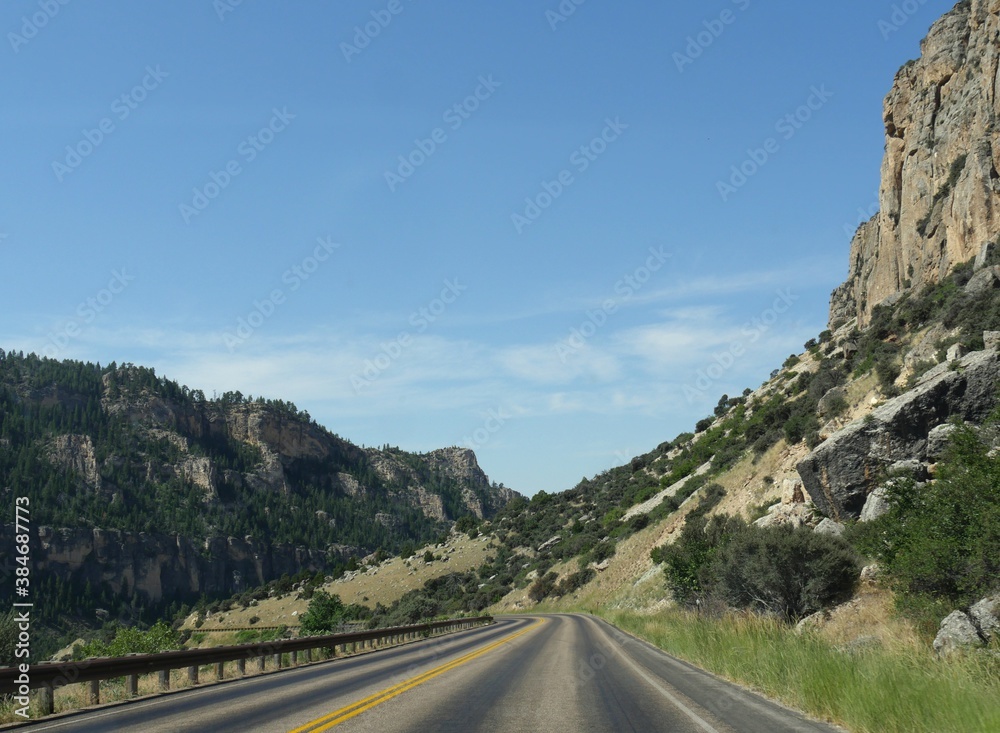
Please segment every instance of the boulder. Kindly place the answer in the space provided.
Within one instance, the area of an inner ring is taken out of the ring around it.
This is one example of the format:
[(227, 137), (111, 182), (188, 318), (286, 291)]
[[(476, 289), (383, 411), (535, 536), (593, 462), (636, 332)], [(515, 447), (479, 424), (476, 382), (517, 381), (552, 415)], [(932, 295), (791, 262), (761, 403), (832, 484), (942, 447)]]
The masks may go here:
[(946, 656), (960, 650), (982, 647), (984, 643), (971, 619), (966, 613), (956, 610), (944, 619), (941, 623), (940, 629), (933, 643), (935, 651), (941, 656)]
[(988, 350), (1000, 350), (1000, 331), (985, 331), (983, 335), (985, 347)]
[(870, 585), (876, 584), (879, 580), (882, 574), (882, 567), (876, 563), (863, 567), (860, 574), (860, 579), (862, 583)]
[(879, 487), (869, 495), (864, 505), (860, 514), (859, 521), (864, 522), (872, 522), (890, 511), (891, 506), (887, 498), (887, 489), (884, 487)]
[(826, 534), (836, 536), (842, 536), (846, 528), (843, 524), (834, 521), (828, 518), (824, 518), (816, 527), (814, 532), (818, 534)]
[(946, 353), (946, 361), (950, 362), (955, 361), (960, 359), (968, 353), (967, 348), (962, 344), (957, 343), (949, 347)]
[(852, 423), (815, 448), (797, 467), (806, 490), (819, 511), (838, 521), (859, 516), (869, 496), (884, 478), (887, 470), (896, 463), (912, 459), (923, 460), (927, 455), (929, 431), (954, 417), (973, 422), (982, 422), (997, 405), (997, 389), (1000, 384), (1000, 355), (993, 351), (980, 351), (964, 357), (956, 370), (945, 364), (939, 365), (925, 375), (915, 388), (875, 409), (864, 419)]
[(966, 292), (971, 295), (985, 295), (994, 290), (1000, 287), (1000, 267), (991, 267), (982, 270), (971, 278), (965, 287)]
[(1000, 593), (991, 597), (985, 598), (973, 605), (970, 611), (970, 616), (984, 638), (989, 641), (994, 637), (1000, 637)]
[(947, 449), (952, 436), (959, 429), (953, 424), (947, 423), (934, 428), (928, 433), (926, 455), (929, 460), (936, 461), (942, 457)]
[(925, 481), (928, 477), (928, 472), (926, 464), (919, 460), (915, 459), (908, 459), (910, 460), (899, 461), (893, 464), (889, 467), (888, 472), (891, 476), (902, 476), (913, 479), (918, 482)]

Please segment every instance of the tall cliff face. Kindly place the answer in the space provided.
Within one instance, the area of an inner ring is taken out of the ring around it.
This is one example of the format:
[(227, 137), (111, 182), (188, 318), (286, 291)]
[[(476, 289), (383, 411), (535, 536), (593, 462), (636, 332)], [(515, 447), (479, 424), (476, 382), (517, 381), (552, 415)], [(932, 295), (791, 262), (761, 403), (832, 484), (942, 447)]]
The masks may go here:
[(978, 256), (985, 246), (1000, 240), (1000, 106), (1000, 0), (964, 0), (934, 25), (922, 45), (922, 57), (900, 69), (884, 106), (886, 152), (882, 167), (879, 213), (860, 227), (852, 242), (848, 280), (834, 292), (831, 302), (831, 326), (856, 317), (863, 328), (868, 323), (873, 308), (910, 288), (937, 282), (957, 265)]
[(469, 514), (489, 519), (516, 494), (487, 480), (472, 451), (451, 448), (420, 455), (393, 448), (380, 450), (358, 447), (328, 431), (289, 403), (246, 398), (235, 392), (213, 400), (134, 365), (103, 367), (0, 352), (0, 471), (6, 492), (30, 499), (35, 530), (33, 559), (38, 571), (75, 587), (134, 593), (155, 601), (201, 594), (230, 594), (290, 573), (330, 569), (351, 555), (365, 555), (379, 548), (392, 552), (407, 544), (431, 540), (447, 528), (447, 522)]

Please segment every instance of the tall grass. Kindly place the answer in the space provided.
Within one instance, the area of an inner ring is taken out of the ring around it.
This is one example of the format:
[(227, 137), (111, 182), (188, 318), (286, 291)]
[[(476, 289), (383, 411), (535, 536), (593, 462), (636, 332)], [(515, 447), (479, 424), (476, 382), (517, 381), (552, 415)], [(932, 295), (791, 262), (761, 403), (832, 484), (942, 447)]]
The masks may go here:
[(914, 654), (879, 648), (839, 649), (812, 634), (799, 635), (778, 621), (746, 616), (711, 618), (673, 609), (650, 615), (595, 609), (594, 614), (676, 656), (733, 681), (741, 683), (812, 716), (837, 723), (857, 733), (997, 733), (1000, 729), (1000, 660), (995, 655), (979, 654), (939, 661), (931, 652)]

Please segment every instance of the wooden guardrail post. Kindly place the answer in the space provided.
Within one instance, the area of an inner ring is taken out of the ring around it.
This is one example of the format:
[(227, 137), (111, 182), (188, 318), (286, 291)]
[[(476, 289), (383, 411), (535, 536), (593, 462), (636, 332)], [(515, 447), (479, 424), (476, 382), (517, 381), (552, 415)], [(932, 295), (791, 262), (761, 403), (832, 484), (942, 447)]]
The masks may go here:
[(225, 662), (220, 662), (215, 665), (216, 676), (218, 680), (223, 680), (225, 673)]
[(312, 661), (311, 656), (311, 649), (305, 649), (304, 652), (304, 658), (306, 663), (310, 663)]
[(273, 655), (274, 667), (280, 670), (282, 667), (282, 653), (278, 653)]
[(134, 674), (132, 675), (128, 675), (126, 679), (126, 693), (128, 697), (136, 697), (138, 694), (138, 675)]
[(100, 704), (100, 680), (92, 680), (89, 684), (89, 694), (88, 696), (90, 705), (96, 705)]
[(158, 674), (159, 687), (161, 691), (165, 691), (170, 689), (170, 670), (161, 670)]
[(199, 669), (197, 665), (192, 666), (188, 667), (188, 679), (190, 684), (195, 685), (199, 684)]
[(46, 684), (40, 688), (38, 698), (42, 715), (51, 715), (54, 711), (54, 691), (51, 684)]
[(240, 676), (244, 676), (246, 673), (246, 659), (241, 657), (237, 661), (237, 671)]
[(266, 656), (260, 656), (258, 661), (259, 667), (259, 671), (263, 672), (266, 668)]

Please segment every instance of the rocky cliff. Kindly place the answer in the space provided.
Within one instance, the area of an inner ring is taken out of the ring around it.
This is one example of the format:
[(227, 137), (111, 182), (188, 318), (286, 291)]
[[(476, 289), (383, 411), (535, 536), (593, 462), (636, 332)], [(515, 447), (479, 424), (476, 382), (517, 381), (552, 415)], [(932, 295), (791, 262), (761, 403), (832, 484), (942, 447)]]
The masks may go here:
[(289, 403), (227, 394), (213, 400), (134, 365), (103, 367), (0, 352), (0, 472), (14, 494), (31, 500), (37, 570), (71, 586), (140, 594), (148, 600), (231, 594), (287, 574), (331, 569), (352, 555), (363, 556), (380, 548), (393, 552), (410, 543), (431, 541), (462, 515), (491, 518), (517, 494), (490, 482), (471, 451), (454, 447), (420, 455), (388, 447), (383, 450), (361, 448), (328, 431)]
[(902, 67), (884, 104), (886, 148), (881, 177), (879, 213), (861, 226), (852, 240), (848, 280), (832, 294), (830, 318), (832, 326), (856, 317), (863, 328), (868, 323), (873, 308), (906, 290), (939, 281), (958, 264), (978, 256), (986, 245), (998, 243), (1000, 232), (1000, 74), (1000, 0), (964, 0), (934, 25), (922, 45), (922, 57)]

